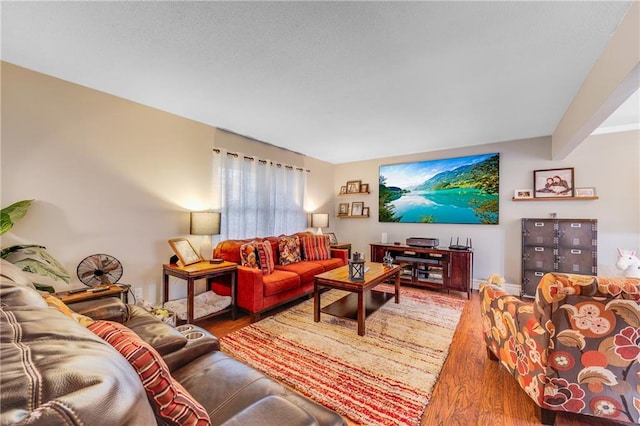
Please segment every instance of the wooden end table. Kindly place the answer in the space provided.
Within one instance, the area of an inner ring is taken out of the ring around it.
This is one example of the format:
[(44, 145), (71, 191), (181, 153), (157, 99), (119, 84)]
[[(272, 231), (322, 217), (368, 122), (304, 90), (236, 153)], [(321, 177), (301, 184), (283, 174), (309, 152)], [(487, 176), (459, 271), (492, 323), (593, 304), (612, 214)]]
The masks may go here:
[(336, 244), (330, 244), (330, 248), (340, 249), (344, 249), (348, 251), (347, 256), (348, 259), (352, 258), (351, 257), (351, 250), (352, 244), (350, 243), (338, 243)]
[[(399, 303), (400, 279), (400, 265), (394, 265), (389, 268), (380, 263), (366, 262), (365, 281), (350, 281), (349, 276), (349, 269), (348, 265), (314, 276), (314, 322), (319, 322), (321, 312), (348, 319), (357, 320), (358, 328), (358, 335), (365, 336), (365, 318), (377, 310), (391, 298), (395, 297), (395, 303)], [(322, 309), (320, 307), (321, 288), (346, 290), (351, 293)], [(395, 289), (394, 294), (373, 290), (373, 288), (394, 277)]]
[(168, 301), (169, 293), (169, 276), (173, 276), (187, 281), (187, 323), (194, 323), (194, 301), (195, 293), (194, 289), (196, 279), (207, 279), (207, 288), (209, 285), (209, 280), (215, 277), (227, 275), (230, 275), (231, 304), (229, 307), (197, 319), (200, 320), (230, 312), (233, 320), (236, 320), (236, 301), (237, 291), (236, 287), (237, 267), (236, 263), (226, 261), (216, 264), (205, 261), (185, 266), (179, 266), (176, 264), (163, 264), (163, 304)]
[(60, 299), (64, 303), (68, 305), (69, 304), (108, 297), (119, 296), (124, 303), (128, 303), (128, 294), (129, 286), (123, 285), (109, 284), (111, 285), (99, 285), (95, 287), (83, 289), (82, 291), (76, 292), (63, 291), (55, 293), (55, 296)]

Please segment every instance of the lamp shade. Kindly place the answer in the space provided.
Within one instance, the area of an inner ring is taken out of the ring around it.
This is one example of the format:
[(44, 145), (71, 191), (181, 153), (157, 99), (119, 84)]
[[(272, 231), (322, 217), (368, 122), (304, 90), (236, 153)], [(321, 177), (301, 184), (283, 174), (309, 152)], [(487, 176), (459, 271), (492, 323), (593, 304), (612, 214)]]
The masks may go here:
[(329, 226), (329, 214), (323, 213), (313, 213), (311, 216), (311, 227), (321, 228), (325, 228)]
[(216, 235), (220, 234), (221, 213), (217, 212), (191, 212), (190, 221), (190, 235)]

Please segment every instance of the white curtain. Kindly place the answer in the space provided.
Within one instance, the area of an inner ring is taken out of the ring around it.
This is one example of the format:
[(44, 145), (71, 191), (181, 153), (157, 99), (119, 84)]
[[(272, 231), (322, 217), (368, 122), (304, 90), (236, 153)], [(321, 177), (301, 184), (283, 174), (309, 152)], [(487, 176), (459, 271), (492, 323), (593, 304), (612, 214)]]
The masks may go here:
[(306, 215), (304, 211), (304, 199), (306, 184), (306, 170), (246, 156), (241, 153), (231, 153), (215, 149), (213, 155), (214, 178), (213, 187), (217, 194), (219, 210), (221, 214), (221, 240), (271, 236), (283, 234), (291, 234), (306, 229)]

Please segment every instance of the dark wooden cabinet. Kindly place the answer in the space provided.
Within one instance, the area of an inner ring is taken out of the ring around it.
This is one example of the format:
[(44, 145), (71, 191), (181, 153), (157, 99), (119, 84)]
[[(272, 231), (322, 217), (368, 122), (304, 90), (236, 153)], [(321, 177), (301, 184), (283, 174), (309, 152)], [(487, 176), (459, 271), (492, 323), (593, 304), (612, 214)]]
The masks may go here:
[(548, 219), (522, 218), (522, 297), (535, 297), (536, 290), (541, 277), (547, 272), (559, 272), (590, 275), (597, 275), (597, 219)]
[(401, 266), (401, 283), (432, 288), (465, 292), (469, 298), (471, 289), (473, 261), (473, 252), (469, 250), (453, 250), (441, 248), (426, 248), (402, 245), (371, 244), (371, 261), (376, 262), (382, 262), (387, 251), (393, 258), (393, 262)]

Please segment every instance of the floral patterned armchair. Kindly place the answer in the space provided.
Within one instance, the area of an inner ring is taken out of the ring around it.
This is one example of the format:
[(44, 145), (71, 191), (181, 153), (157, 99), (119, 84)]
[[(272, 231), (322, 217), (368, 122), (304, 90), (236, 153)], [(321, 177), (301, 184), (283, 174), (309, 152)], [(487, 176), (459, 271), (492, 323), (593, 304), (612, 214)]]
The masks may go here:
[(483, 332), (489, 358), (500, 362), (514, 377), (520, 386), (541, 409), (542, 424), (554, 424), (557, 410), (602, 417), (627, 422), (640, 423), (640, 279), (617, 277), (609, 278), (568, 274), (550, 273), (543, 276), (538, 286), (535, 301), (526, 302), (505, 292), (503, 288), (490, 284), (483, 284), (480, 289), (483, 318)]

